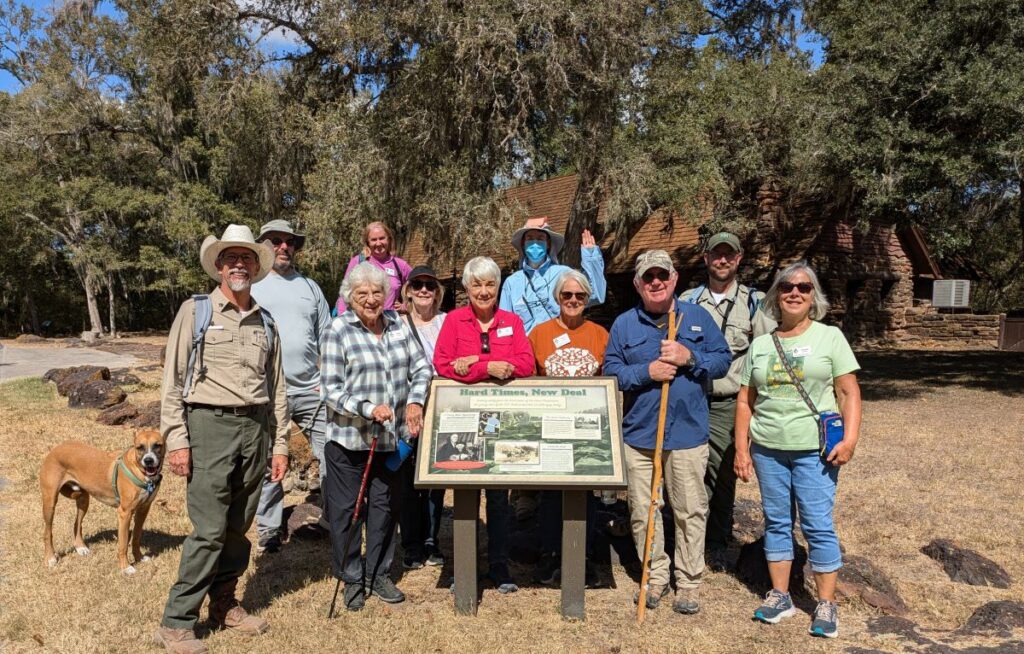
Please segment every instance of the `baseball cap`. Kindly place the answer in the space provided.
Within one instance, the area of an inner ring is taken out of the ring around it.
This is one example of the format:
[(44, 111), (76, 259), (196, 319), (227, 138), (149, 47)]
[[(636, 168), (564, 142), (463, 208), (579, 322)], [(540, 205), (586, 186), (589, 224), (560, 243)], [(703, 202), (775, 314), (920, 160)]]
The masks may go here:
[(720, 244), (728, 244), (735, 252), (743, 252), (742, 246), (738, 237), (732, 233), (723, 231), (714, 235), (709, 239), (705, 248), (705, 252), (709, 252)]
[(636, 277), (640, 277), (651, 268), (660, 268), (671, 272), (675, 271), (674, 265), (671, 258), (667, 252), (663, 250), (649, 250), (640, 254), (637, 258), (635, 266), (635, 273)]

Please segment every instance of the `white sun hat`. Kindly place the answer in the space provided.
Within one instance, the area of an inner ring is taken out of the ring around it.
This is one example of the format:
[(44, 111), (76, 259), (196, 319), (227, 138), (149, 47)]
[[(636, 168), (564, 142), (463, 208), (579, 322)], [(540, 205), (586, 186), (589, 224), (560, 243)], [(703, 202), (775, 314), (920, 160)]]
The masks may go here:
[(229, 224), (219, 239), (212, 235), (208, 236), (202, 244), (200, 252), (201, 265), (208, 275), (217, 282), (221, 282), (221, 275), (215, 264), (217, 258), (225, 249), (236, 247), (244, 247), (255, 253), (258, 258), (260, 266), (258, 271), (253, 276), (251, 282), (255, 283), (263, 279), (271, 271), (275, 256), (273, 251), (267, 243), (257, 243), (249, 227), (244, 225)]

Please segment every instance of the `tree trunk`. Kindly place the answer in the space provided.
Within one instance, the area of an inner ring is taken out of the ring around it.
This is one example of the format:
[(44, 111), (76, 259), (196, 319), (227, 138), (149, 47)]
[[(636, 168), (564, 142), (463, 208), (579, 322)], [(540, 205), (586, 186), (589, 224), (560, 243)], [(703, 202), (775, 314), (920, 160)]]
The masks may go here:
[(24, 297), (25, 309), (27, 312), (31, 326), (32, 333), (38, 335), (42, 335), (41, 325), (38, 316), (38, 311), (29, 291), (26, 291)]
[(96, 284), (95, 279), (95, 274), (90, 268), (88, 264), (84, 264), (83, 285), (85, 290), (87, 305), (91, 328), (91, 331), (100, 336), (103, 334), (103, 327), (98, 306), (98, 302), (95, 291)]
[(106, 275), (106, 282), (108, 294), (109, 328), (111, 338), (116, 338), (117, 333), (115, 312), (116, 306), (116, 296), (114, 284), (114, 279), (112, 274), (109, 271)]
[(583, 230), (590, 230), (600, 243), (601, 235), (597, 229), (597, 224), (599, 205), (594, 192), (599, 174), (600, 165), (594, 156), (581, 167), (578, 176), (578, 182), (565, 232), (565, 245), (559, 258), (560, 263), (579, 269), (581, 261), (581, 238)]

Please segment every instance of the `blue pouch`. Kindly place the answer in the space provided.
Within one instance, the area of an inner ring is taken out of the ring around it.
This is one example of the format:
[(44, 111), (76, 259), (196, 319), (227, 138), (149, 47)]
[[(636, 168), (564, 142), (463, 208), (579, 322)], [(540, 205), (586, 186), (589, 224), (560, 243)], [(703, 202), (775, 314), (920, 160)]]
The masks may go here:
[(390, 453), (385, 460), (385, 465), (387, 469), (393, 472), (397, 472), (403, 463), (415, 450), (415, 443), (412, 443), (402, 438), (398, 438), (396, 450)]
[(843, 440), (845, 431), (843, 418), (840, 413), (832, 411), (828, 411), (819, 413), (819, 447), (820, 453), (823, 458), (827, 458), (838, 443)]

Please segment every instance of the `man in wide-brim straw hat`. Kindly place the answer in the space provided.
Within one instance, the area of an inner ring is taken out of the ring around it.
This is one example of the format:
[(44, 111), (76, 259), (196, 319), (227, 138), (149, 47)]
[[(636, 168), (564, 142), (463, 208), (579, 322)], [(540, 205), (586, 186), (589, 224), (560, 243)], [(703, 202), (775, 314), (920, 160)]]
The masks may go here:
[(204, 598), (210, 596), (209, 615), (212, 625), (247, 634), (260, 634), (270, 627), (265, 620), (248, 614), (235, 597), (237, 581), (248, 566), (251, 545), (246, 536), (254, 517), (273, 435), (272, 479), (280, 480), (287, 471), (289, 418), (278, 331), (270, 315), (253, 301), (249, 289), (271, 271), (275, 255), (266, 244), (258, 244), (247, 226), (229, 225), (220, 239), (209, 235), (199, 251), (202, 268), (220, 285), (208, 295), (196, 295), (182, 303), (169, 334), (161, 396), (161, 430), (167, 438), (167, 465), (172, 473), (188, 478), (186, 499), (193, 530), (183, 544), (178, 579), (171, 590), (155, 640), (174, 654), (204, 654), (208, 650), (193, 632)]

